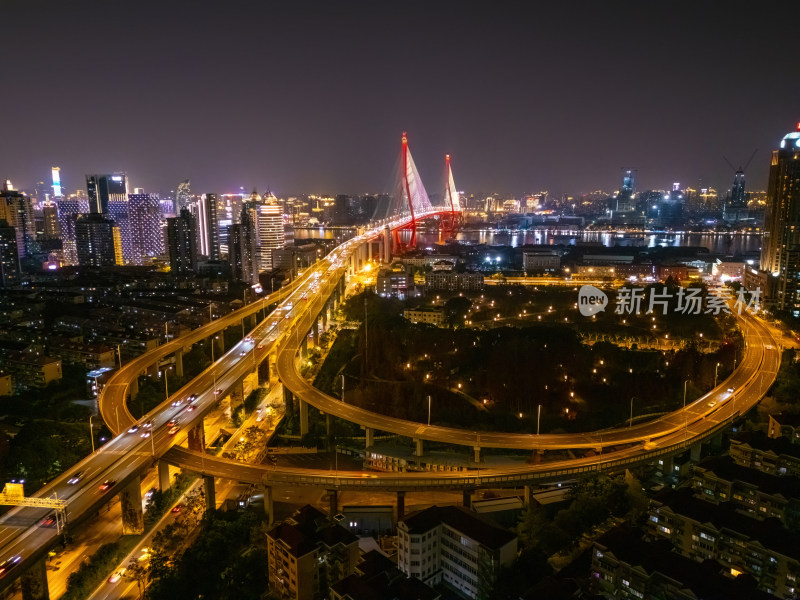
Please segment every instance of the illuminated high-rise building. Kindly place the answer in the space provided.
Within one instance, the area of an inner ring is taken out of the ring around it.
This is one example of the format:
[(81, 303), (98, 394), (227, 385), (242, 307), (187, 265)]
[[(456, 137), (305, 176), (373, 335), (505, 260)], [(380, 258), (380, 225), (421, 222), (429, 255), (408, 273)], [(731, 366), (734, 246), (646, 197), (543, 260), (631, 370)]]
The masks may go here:
[(626, 170), (623, 176), (622, 186), (612, 204), (612, 209), (614, 212), (625, 213), (633, 211), (635, 208), (634, 193), (633, 194), (634, 182), (633, 174), (631, 170)]
[(112, 266), (121, 263), (119, 243), (119, 234), (114, 221), (98, 213), (86, 213), (78, 216), (75, 223), (77, 256), (79, 265), (94, 267)]
[(0, 288), (8, 288), (14, 286), (20, 283), (20, 265), (17, 247), (17, 239), (15, 229), (9, 225), (5, 219), (0, 218)]
[(21, 259), (35, 252), (37, 248), (35, 237), (36, 231), (33, 207), (31, 198), (13, 188), (10, 181), (6, 181), (0, 193), (0, 219), (5, 220), (9, 226), (14, 228), (16, 236), (18, 254)]
[(220, 226), (218, 216), (218, 195), (214, 193), (202, 194), (189, 208), (197, 221), (198, 252), (210, 261), (220, 261)]
[(197, 223), (195, 217), (185, 208), (180, 211), (179, 216), (167, 219), (167, 245), (171, 271), (176, 274), (183, 275), (192, 273), (197, 267), (198, 258), (197, 249)]
[(123, 173), (115, 173), (111, 174), (102, 174), (86, 175), (87, 189), (90, 212), (104, 214), (108, 212), (109, 203), (113, 201), (126, 202), (128, 193), (128, 185), (127, 176)]
[(277, 203), (262, 202), (257, 207), (256, 215), (257, 223), (259, 267), (261, 271), (273, 269), (272, 250), (281, 249), (285, 246), (285, 237), (282, 210)]
[(60, 176), (60, 167), (52, 167), (51, 171), (52, 177), (52, 182), (53, 198), (59, 198), (63, 195), (62, 192), (62, 188)]
[(64, 260), (67, 264), (78, 265), (78, 260), (76, 244), (75, 225), (78, 215), (89, 212), (88, 197), (84, 194), (80, 192), (67, 196), (63, 196), (56, 199), (56, 203), (58, 211), (58, 215), (60, 235), (62, 242), (63, 256)]
[(131, 264), (141, 265), (147, 264), (155, 257), (164, 253), (164, 242), (161, 225), (162, 221), (160, 202), (158, 196), (144, 193), (136, 193), (128, 195), (128, 216), (130, 224), (130, 230), (132, 250), (132, 257)]
[(187, 179), (179, 183), (176, 192), (174, 204), (174, 211), (177, 216), (183, 208), (188, 209), (192, 201), (191, 194), (190, 180)]
[(43, 217), (43, 235), (44, 239), (52, 240), (53, 239), (60, 239), (60, 228), (58, 216), (58, 209), (55, 202), (50, 201), (45, 203), (41, 208)]
[(762, 243), (761, 269), (771, 273), (777, 280), (775, 295), (776, 309), (789, 311), (796, 316), (800, 316), (800, 123), (797, 131), (791, 132), (783, 137), (778, 149), (773, 151), (770, 169), (765, 223), (766, 235)]
[(255, 226), (250, 208), (246, 206), (241, 211), (240, 223), (229, 225), (228, 230), (228, 241), (229, 249), (228, 256), (233, 278), (238, 281), (250, 284), (256, 284), (259, 280), (258, 257)]

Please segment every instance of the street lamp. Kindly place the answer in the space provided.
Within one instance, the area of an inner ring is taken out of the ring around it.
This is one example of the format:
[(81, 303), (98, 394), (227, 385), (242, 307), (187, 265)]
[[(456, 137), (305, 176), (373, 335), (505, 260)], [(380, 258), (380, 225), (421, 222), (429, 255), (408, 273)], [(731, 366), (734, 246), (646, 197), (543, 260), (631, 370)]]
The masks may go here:
[(431, 416), (431, 405), (432, 399), (431, 395), (427, 395), (428, 405), (428, 416), (427, 425), (430, 426)]
[(633, 427), (632, 426), (633, 414), (633, 402), (636, 397), (635, 396), (630, 398), (630, 413), (629, 428)]
[(90, 436), (91, 440), (92, 452), (93, 454), (95, 451), (95, 447), (93, 433), (93, 428), (92, 421), (93, 415), (90, 415), (89, 420)]
[(537, 436), (539, 435), (540, 431), (540, 421), (542, 405), (540, 404), (538, 405), (537, 416)]
[(715, 371), (714, 388), (716, 388), (717, 384), (718, 373), (718, 369), (720, 365), (720, 364), (718, 361), (716, 364)]

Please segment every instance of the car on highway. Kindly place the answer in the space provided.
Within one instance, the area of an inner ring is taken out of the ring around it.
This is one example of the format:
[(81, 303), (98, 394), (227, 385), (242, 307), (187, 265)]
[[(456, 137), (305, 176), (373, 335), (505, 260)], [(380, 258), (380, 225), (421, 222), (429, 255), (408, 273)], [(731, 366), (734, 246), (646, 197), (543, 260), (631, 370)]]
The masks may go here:
[(175, 399), (171, 404), (171, 406), (176, 407), (181, 406), (183, 402), (183, 399), (177, 398), (179, 399)]
[(21, 555), (17, 555), (9, 558), (0, 564), (0, 578), (4, 577), (15, 565), (21, 561)]
[(180, 429), (180, 425), (178, 425), (176, 424), (169, 429), (168, 432), (169, 435), (175, 435)]
[(127, 571), (127, 568), (123, 567), (113, 573), (108, 579), (108, 583), (113, 584), (117, 583), (122, 577), (124, 577)]
[(56, 519), (52, 516), (51, 516), (44, 518), (40, 523), (41, 528), (42, 527), (53, 527), (56, 523)]
[(197, 399), (197, 395), (196, 394), (192, 394), (188, 396), (187, 399), (188, 402), (192, 402)]
[(100, 491), (103, 492), (108, 491), (116, 482), (112, 480), (105, 480), (99, 487)]
[(178, 422), (177, 419), (173, 418), (167, 423), (167, 427), (171, 427), (175, 426)]
[(183, 505), (179, 504), (178, 504), (172, 508), (171, 512), (176, 514), (181, 512), (183, 508)]
[(128, 433), (135, 433), (139, 430), (139, 426), (135, 424), (128, 429)]
[(733, 387), (731, 387), (727, 389), (727, 393), (730, 394), (734, 394), (735, 390), (735, 388)]
[(73, 485), (77, 484), (80, 481), (82, 474), (81, 470), (73, 474), (67, 481), (68, 484)]
[(217, 396), (221, 394), (222, 393), (222, 389), (218, 389), (216, 390), (215, 391), (215, 395)]
[(246, 350), (242, 350), (240, 353), (240, 356), (244, 356), (248, 353), (247, 352)]
[(714, 408), (712, 407), (716, 406), (717, 402), (716, 400), (711, 400), (708, 404), (708, 406)]
[(140, 437), (145, 439), (150, 437), (151, 435), (151, 431), (147, 430), (146, 430), (142, 432)]
[(153, 422), (151, 421), (147, 421), (141, 426), (146, 429), (151, 429), (153, 426)]
[(186, 410), (187, 412), (191, 412), (195, 410), (196, 406), (197, 405), (193, 403), (188, 406)]

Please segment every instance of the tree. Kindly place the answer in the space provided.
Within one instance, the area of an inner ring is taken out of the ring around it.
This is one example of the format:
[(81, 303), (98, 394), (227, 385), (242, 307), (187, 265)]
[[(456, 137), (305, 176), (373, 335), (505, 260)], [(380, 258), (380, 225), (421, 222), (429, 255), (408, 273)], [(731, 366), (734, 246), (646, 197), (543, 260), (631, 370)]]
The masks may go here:
[(458, 326), (463, 325), (465, 316), (472, 305), (472, 302), (467, 298), (462, 296), (459, 296), (448, 299), (444, 306), (444, 322), (450, 327), (454, 328)]

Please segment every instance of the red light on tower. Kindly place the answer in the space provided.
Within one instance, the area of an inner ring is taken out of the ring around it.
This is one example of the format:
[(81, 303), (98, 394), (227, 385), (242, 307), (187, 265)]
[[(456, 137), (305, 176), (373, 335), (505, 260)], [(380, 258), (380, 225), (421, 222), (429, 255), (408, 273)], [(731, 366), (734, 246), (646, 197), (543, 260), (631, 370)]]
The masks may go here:
[(449, 163), (450, 161), (450, 156), (448, 153), (446, 156), (446, 162)]
[(403, 132), (402, 137), (402, 143), (403, 145), (407, 145), (407, 133), (405, 132)]
[(798, 122), (797, 125), (797, 129), (800, 130), (800, 122)]

